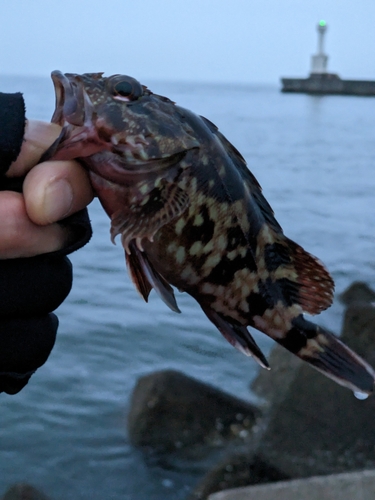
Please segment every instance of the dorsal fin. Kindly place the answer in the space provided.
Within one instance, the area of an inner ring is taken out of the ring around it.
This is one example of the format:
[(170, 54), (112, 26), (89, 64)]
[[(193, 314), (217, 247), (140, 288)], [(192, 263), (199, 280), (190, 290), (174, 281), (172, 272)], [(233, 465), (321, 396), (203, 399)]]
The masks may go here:
[(275, 218), (273, 210), (263, 195), (261, 186), (255, 177), (248, 168), (245, 159), (241, 154), (218, 129), (212, 122), (202, 117), (206, 124), (213, 134), (219, 139), (226, 151), (237, 171), (246, 185), (248, 190), (262, 214), (266, 222), (275, 232), (282, 233), (282, 229), (281, 227)]

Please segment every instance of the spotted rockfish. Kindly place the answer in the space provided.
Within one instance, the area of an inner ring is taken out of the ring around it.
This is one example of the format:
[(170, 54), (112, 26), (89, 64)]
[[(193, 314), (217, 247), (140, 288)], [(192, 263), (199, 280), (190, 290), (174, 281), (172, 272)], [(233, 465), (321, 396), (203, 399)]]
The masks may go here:
[(111, 220), (111, 241), (119, 234), (126, 253), (127, 267), (135, 286), (146, 301), (153, 287), (172, 311), (179, 311), (171, 285), (195, 298), (207, 316), (229, 342), (245, 354), (253, 356), (262, 366), (268, 367), (267, 360), (248, 331), (247, 326), (256, 328), (340, 384), (361, 392), (370, 393), (374, 386), (374, 370), (334, 336), (304, 318), (303, 313), (316, 314), (327, 308), (332, 302), (334, 283), (328, 272), (318, 260), (285, 236), (261, 190), (260, 186), (241, 155), (210, 121), (176, 105), (170, 99), (155, 94), (131, 77), (120, 75), (103, 78), (103, 73), (69, 74), (53, 71), (52, 76), (56, 93), (56, 108), (51, 121), (64, 127), (60, 136), (44, 158), (65, 159), (77, 158), (87, 168), (94, 190)]

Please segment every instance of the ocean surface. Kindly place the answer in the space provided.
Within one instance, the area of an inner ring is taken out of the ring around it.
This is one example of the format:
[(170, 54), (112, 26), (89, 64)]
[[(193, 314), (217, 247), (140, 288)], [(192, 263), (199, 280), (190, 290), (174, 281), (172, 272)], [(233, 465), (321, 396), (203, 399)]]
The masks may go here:
[[(172, 313), (152, 291), (148, 305), (140, 299), (127, 274), (121, 245), (113, 246), (109, 238), (109, 222), (98, 202), (94, 201), (89, 208), (94, 234), (89, 245), (71, 256), (74, 267), (74, 286), (68, 298), (58, 310), (60, 325), (56, 345), (47, 363), (34, 375), (26, 388), (16, 396), (0, 395), (0, 495), (11, 484), (22, 480), (40, 488), (54, 500), (101, 500), (105, 499), (166, 500), (184, 499), (200, 474), (194, 467), (167, 467), (144, 460), (140, 452), (132, 448), (127, 437), (126, 420), (131, 392), (138, 378), (147, 373), (165, 368), (177, 369), (246, 399), (256, 400), (248, 388), (259, 369), (255, 362), (239, 353), (226, 342), (204, 315), (195, 301), (185, 294), (175, 293), (182, 314)], [(335, 278), (337, 295), (355, 280), (363, 280), (375, 289), (375, 99), (343, 96), (318, 97), (280, 94), (278, 86), (233, 85), (157, 82), (143, 82), (155, 92), (166, 96), (213, 121), (243, 155), (257, 178), (285, 233), (323, 261)], [(1, 91), (24, 91), (28, 117), (49, 120), (55, 107), (53, 87), (50, 79), (0, 77)], [(332, 307), (316, 318), (317, 322), (337, 333), (341, 331), (342, 307), (336, 298)], [(267, 355), (273, 342), (255, 331), (256, 340)]]

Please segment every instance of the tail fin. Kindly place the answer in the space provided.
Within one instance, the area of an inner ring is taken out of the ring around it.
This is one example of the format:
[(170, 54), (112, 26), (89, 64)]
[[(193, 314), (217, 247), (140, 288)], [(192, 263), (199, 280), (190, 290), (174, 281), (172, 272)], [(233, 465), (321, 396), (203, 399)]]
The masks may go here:
[(355, 392), (359, 392), (368, 394), (374, 391), (375, 373), (372, 367), (336, 337), (326, 331), (322, 328), (308, 321), (301, 315), (296, 318), (292, 321), (293, 326), (289, 331), (286, 337), (278, 341), (281, 345), (342, 386), (349, 388)]

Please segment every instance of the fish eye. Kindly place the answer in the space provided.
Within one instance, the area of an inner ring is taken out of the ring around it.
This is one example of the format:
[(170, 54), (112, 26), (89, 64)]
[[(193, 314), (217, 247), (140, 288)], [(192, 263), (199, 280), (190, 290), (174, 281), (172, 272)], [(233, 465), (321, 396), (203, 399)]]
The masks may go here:
[(133, 101), (141, 97), (143, 93), (143, 89), (139, 82), (132, 78), (128, 77), (123, 77), (123, 79), (117, 81), (113, 84), (112, 91), (113, 97), (118, 100), (129, 101)]
[(123, 97), (128, 97), (132, 95), (133, 89), (132, 84), (131, 86), (130, 82), (124, 81), (122, 82), (120, 82), (115, 85), (114, 90), (115, 91), (117, 95), (119, 95)]

